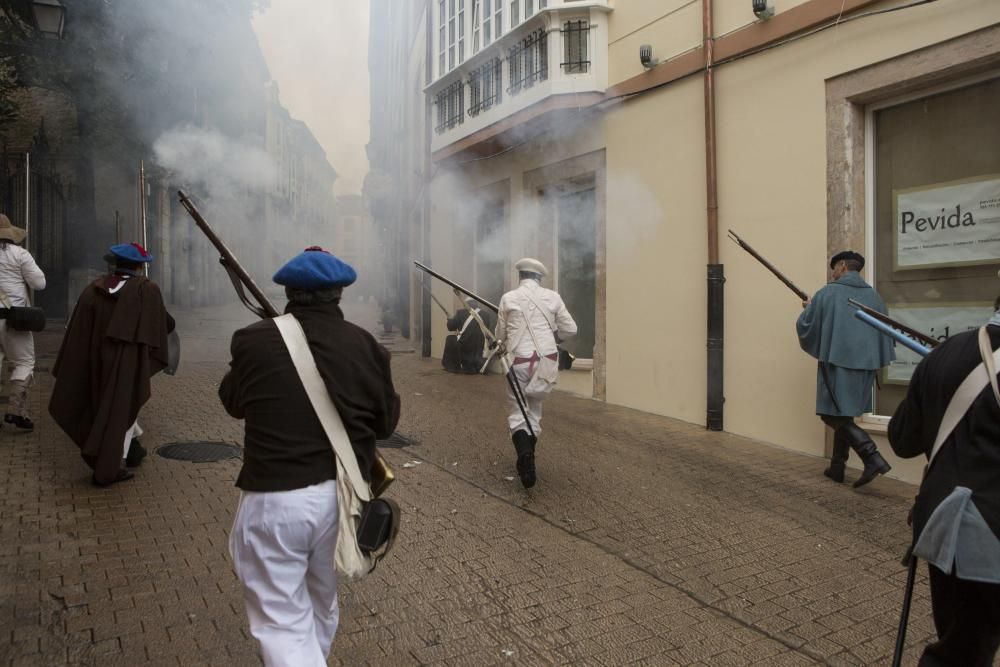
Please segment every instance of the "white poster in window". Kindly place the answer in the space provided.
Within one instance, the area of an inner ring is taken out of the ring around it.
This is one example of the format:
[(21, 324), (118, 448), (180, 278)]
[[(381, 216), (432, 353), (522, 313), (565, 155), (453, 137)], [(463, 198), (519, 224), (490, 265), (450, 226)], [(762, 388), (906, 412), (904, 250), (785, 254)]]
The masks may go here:
[[(910, 305), (900, 306), (888, 306), (889, 316), (901, 323), (939, 340), (945, 340), (952, 335), (966, 331), (977, 329), (986, 323), (993, 313), (991, 305), (965, 305), (924, 307)], [(922, 357), (897, 343), (895, 350), (897, 359), (887, 368), (885, 378), (887, 383), (902, 384), (908, 383), (912, 374)]]
[(1000, 262), (1000, 175), (991, 175), (978, 178), (894, 191), (895, 247), (894, 269), (901, 270), (947, 266), (988, 264)]

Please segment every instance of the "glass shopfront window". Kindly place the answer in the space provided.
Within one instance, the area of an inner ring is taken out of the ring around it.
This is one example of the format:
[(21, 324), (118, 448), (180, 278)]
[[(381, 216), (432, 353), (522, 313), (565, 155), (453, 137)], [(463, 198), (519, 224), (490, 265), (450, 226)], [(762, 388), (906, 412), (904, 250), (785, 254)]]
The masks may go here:
[[(886, 302), (891, 317), (938, 339), (981, 326), (993, 312), (993, 303), (1000, 291), (1000, 140), (1000, 72), (998, 77), (871, 111), (872, 155), (874, 166), (873, 236), (874, 252), (864, 273), (870, 281), (874, 270), (874, 286)], [(918, 355), (896, 345), (897, 362), (882, 372), (876, 393), (874, 413), (890, 417), (904, 396)]]

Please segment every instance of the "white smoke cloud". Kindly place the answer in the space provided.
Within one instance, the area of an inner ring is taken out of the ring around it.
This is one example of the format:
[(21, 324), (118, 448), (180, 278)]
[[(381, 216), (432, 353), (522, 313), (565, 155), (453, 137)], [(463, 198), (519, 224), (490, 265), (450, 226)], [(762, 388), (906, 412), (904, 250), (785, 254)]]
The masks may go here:
[(261, 148), (236, 141), (214, 130), (189, 126), (168, 131), (154, 141), (153, 150), (159, 165), (178, 175), (183, 182), (203, 184), (213, 196), (229, 194), (241, 188), (264, 191), (275, 183), (277, 168), (271, 156)]

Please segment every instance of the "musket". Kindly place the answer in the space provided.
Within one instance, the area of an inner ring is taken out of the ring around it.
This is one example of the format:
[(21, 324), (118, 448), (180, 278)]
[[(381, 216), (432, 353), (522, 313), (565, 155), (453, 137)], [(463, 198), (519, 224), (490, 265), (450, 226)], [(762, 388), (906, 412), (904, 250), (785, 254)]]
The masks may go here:
[(932, 348), (939, 344), (939, 340), (901, 323), (880, 312), (862, 304), (854, 299), (848, 299), (849, 304), (857, 308), (864, 313), (888, 326), (898, 330), (920, 343), (927, 348)]
[(803, 301), (807, 301), (810, 297), (791, 281), (779, 270), (743, 240), (732, 230), (728, 230), (729, 238), (758, 261), (799, 297)]
[(414, 264), (423, 271), (447, 284), (453, 288), (479, 302), (491, 310), (495, 313), (499, 313), (499, 307), (453, 281), (440, 274), (418, 261), (414, 261)]
[[(241, 301), (248, 309), (263, 319), (276, 317), (280, 314), (274, 306), (235, 257), (225, 244), (215, 233), (192, 202), (183, 191), (177, 190), (180, 203), (189, 213), (197, 225), (220, 254), (220, 262), (226, 270)], [(251, 303), (246, 294), (245, 290), (250, 292), (257, 304)]]
[[(526, 409), (527, 402), (519, 381), (507, 359), (507, 355), (501, 349), (500, 358), (503, 365), (506, 379), (517, 404), (521, 412), (530, 435), (536, 437)], [(418, 261), (414, 261), (415, 265), (423, 271), (447, 284), (453, 288), (482, 304), (494, 312), (499, 313), (499, 307), (435, 271)]]
[[(145, 178), (144, 161), (140, 160), (139, 179), (139, 211), (140, 233), (141, 242), (142, 246), (148, 250), (147, 221), (146, 181)], [(143, 274), (148, 276), (149, 268), (148, 263), (143, 263)]]
[(444, 313), (446, 317), (450, 319), (451, 316), (449, 312), (445, 307), (434, 295), (432, 291), (428, 285), (424, 284), (422, 286), (426, 291), (427, 289), (428, 294), (435, 304), (439, 306)]
[(894, 329), (889, 325), (876, 318), (867, 312), (859, 309), (855, 311), (855, 317), (884, 334), (888, 336), (897, 342), (923, 357), (930, 353), (931, 348), (927, 347), (910, 337)]

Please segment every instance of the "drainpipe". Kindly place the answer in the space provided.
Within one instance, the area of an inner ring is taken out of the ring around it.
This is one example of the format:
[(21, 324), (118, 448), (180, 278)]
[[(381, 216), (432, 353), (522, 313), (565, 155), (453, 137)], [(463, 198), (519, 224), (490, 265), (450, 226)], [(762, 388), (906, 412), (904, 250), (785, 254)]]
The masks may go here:
[(716, 141), (715, 87), (714, 76), (714, 37), (712, 0), (702, 0), (703, 18), (703, 51), (705, 55), (704, 88), (707, 214), (708, 252), (707, 279), (707, 405), (706, 426), (708, 430), (723, 431), (724, 387), (724, 267), (719, 260)]
[[(432, 175), (431, 144), (432, 130), (431, 126), (432, 106), (428, 95), (421, 93), (424, 97), (423, 169), (421, 194), (422, 198), (422, 254), (425, 264), (431, 265), (431, 183)], [(422, 271), (421, 280), (426, 289), (421, 289), (421, 356), (428, 359), (431, 355), (432, 331), (431, 327), (430, 276)], [(433, 44), (432, 3), (427, 2), (425, 6), (425, 81), (429, 83), (433, 76)]]

